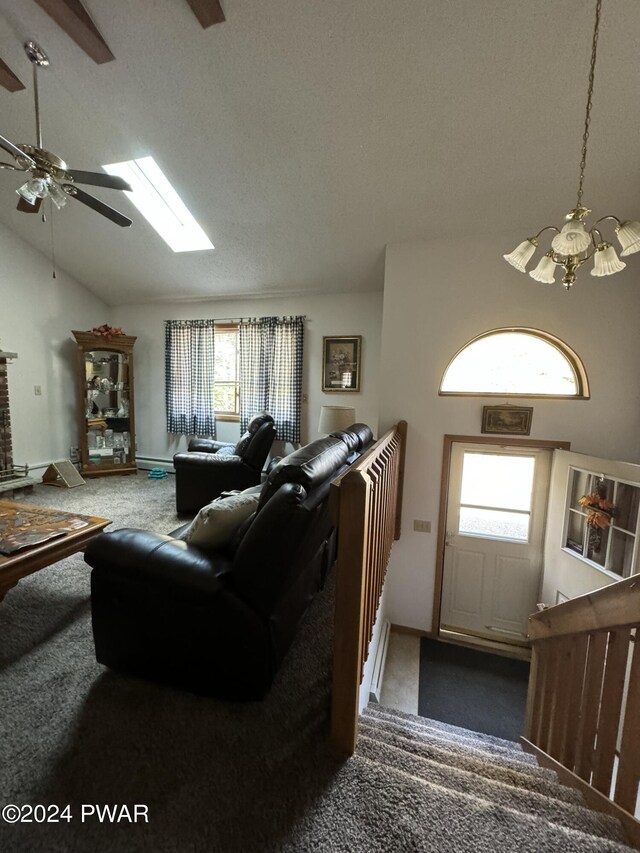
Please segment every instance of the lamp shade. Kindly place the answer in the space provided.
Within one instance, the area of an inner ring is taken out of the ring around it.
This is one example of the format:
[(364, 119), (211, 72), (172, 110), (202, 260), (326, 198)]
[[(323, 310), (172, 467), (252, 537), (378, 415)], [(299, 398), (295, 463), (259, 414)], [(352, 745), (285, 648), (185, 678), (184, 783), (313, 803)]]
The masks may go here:
[(356, 418), (355, 408), (351, 407), (331, 406), (322, 405), (321, 409), (318, 430), (319, 433), (327, 435), (335, 431), (343, 429), (353, 424)]

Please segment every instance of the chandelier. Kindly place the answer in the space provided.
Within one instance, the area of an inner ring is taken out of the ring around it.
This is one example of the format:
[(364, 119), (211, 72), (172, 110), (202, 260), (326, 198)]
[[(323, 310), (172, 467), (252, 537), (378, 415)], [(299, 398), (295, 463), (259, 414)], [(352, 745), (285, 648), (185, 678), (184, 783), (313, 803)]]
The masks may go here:
[(593, 258), (592, 276), (611, 275), (624, 269), (626, 264), (619, 259), (611, 242), (606, 240), (598, 226), (609, 219), (615, 222), (615, 233), (622, 248), (621, 255), (626, 256), (640, 250), (640, 221), (622, 221), (613, 215), (602, 216), (587, 230), (584, 220), (592, 213), (591, 209), (583, 205), (583, 189), (589, 132), (602, 0), (596, 0), (596, 11), (592, 45), (587, 101), (579, 171), (579, 180), (576, 206), (566, 214), (566, 224), (560, 229), (555, 226), (545, 226), (536, 235), (525, 240), (509, 254), (502, 257), (519, 271), (524, 273), (539, 244), (539, 236), (547, 231), (557, 231), (550, 248), (529, 275), (537, 281), (550, 284), (555, 283), (555, 276), (559, 266), (565, 271), (561, 282), (568, 291), (575, 281), (577, 271), (588, 259)]

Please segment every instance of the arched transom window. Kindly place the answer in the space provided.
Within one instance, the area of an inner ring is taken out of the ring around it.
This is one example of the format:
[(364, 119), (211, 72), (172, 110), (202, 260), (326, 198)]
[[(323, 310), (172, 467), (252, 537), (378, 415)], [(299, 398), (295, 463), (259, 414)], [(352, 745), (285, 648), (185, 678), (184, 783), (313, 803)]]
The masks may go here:
[(502, 328), (483, 333), (468, 343), (453, 357), (444, 373), (439, 394), (491, 396), (495, 395), (540, 396), (585, 399), (589, 397), (588, 381), (584, 367), (578, 355), (562, 341), (550, 334), (539, 330), (526, 328)]

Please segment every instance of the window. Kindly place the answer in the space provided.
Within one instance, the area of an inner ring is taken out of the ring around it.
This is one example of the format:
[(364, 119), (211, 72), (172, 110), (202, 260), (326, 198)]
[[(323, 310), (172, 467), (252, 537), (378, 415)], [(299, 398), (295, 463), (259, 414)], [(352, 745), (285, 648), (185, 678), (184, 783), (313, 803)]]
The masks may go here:
[(548, 333), (539, 330), (524, 328), (505, 328), (483, 333), (466, 345), (453, 357), (444, 374), (440, 389), (440, 395), (523, 396), (570, 398), (584, 399), (589, 397), (588, 382), (585, 369), (576, 353), (563, 342)]
[[(636, 573), (640, 489), (638, 485), (576, 468), (570, 468), (565, 526), (563, 541), (566, 550), (597, 567), (624, 578)], [(589, 522), (595, 508), (579, 501), (584, 496), (595, 496), (602, 501), (603, 512), (598, 504), (596, 508), (602, 519), (598, 525)]]
[(214, 386), (214, 405), (216, 417), (220, 420), (239, 421), (239, 396), (240, 392), (239, 371), (238, 324), (215, 324)]
[(213, 319), (193, 320), (169, 320), (165, 322), (166, 402), (167, 432), (191, 436), (216, 437), (216, 419), (239, 420), (241, 432), (245, 430), (250, 419), (256, 414), (266, 411), (273, 415), (277, 439), (294, 443), (300, 442), (304, 317), (269, 317), (242, 319), (234, 323), (220, 323)]
[(464, 451), (460, 503), (459, 534), (528, 542), (529, 533), (535, 464), (535, 457), (512, 454)]

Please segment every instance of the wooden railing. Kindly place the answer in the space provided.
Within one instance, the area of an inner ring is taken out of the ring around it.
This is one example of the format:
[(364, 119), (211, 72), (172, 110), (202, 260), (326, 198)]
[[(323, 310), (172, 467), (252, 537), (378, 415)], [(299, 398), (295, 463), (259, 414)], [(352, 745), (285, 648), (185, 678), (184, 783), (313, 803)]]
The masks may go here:
[(336, 569), (335, 627), (331, 727), (331, 740), (339, 752), (349, 755), (355, 750), (359, 704), (359, 691), (393, 540), (400, 537), (401, 502), (407, 423), (401, 421), (390, 430), (341, 477), (332, 483), (331, 504), (338, 529), (338, 551)]
[(622, 822), (631, 843), (640, 846), (640, 823), (633, 817), (637, 807), (640, 778), (640, 575), (632, 577), (536, 614), (529, 620), (529, 636), (533, 643), (525, 735), (522, 741), (524, 748), (537, 755), (539, 762), (557, 770), (562, 781), (580, 788), (591, 806), (614, 815)]

